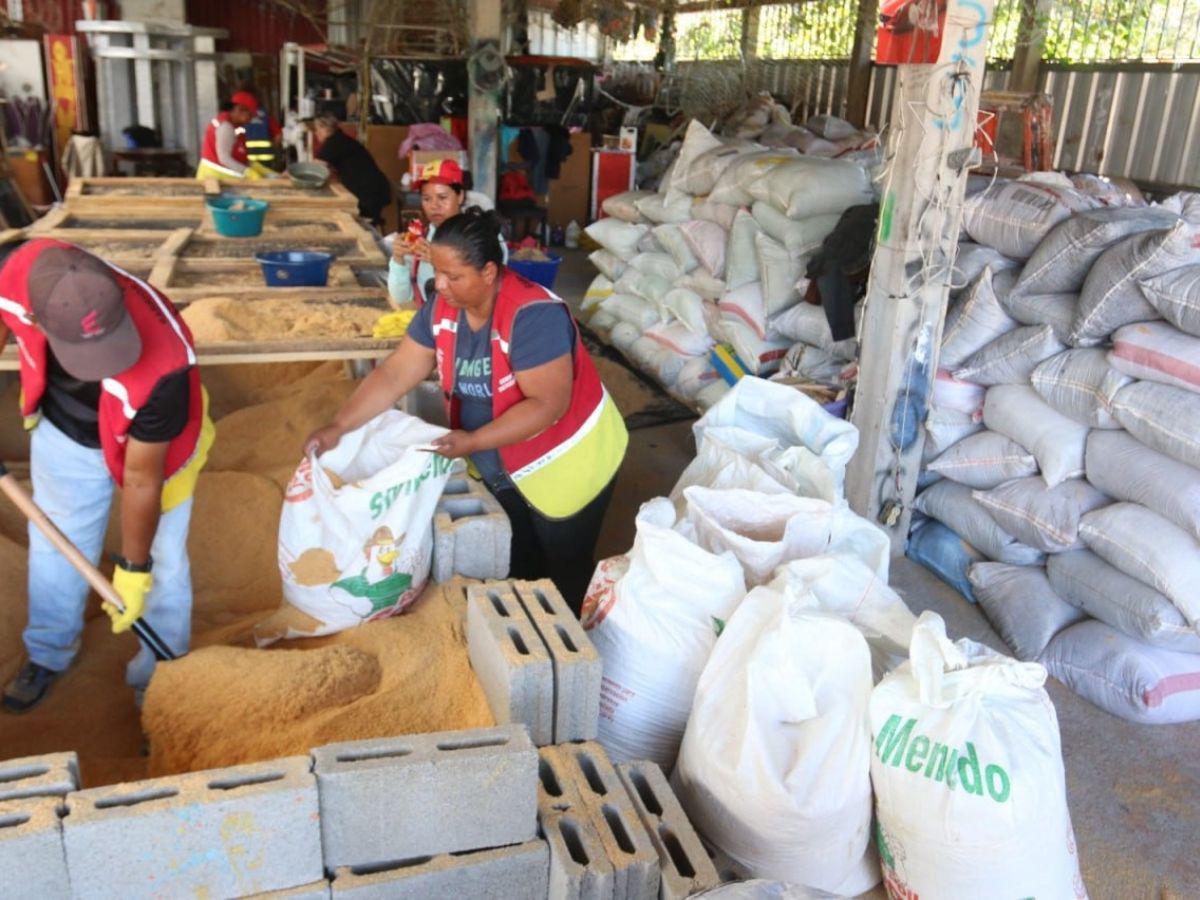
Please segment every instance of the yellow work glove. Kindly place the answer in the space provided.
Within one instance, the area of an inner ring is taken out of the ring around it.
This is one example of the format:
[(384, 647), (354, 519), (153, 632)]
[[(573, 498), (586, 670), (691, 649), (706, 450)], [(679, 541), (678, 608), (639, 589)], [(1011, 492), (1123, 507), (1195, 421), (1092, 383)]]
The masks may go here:
[(373, 337), (377, 339), (396, 338), (403, 337), (416, 313), (415, 310), (400, 310), (395, 312), (384, 314), (375, 322), (373, 329)]
[(124, 611), (120, 612), (110, 603), (102, 603), (102, 609), (112, 618), (112, 629), (114, 634), (119, 634), (129, 629), (135, 620), (139, 618), (144, 610), (146, 594), (151, 590), (153, 583), (152, 573), (140, 573), (130, 572), (119, 565), (114, 570), (113, 586), (121, 598)]

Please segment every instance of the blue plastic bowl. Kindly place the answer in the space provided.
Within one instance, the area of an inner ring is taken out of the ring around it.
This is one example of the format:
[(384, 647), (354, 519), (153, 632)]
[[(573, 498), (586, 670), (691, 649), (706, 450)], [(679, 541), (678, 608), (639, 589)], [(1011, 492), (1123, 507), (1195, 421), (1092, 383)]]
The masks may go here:
[(536, 283), (548, 289), (552, 289), (556, 278), (557, 272), (562, 260), (561, 256), (554, 254), (548, 254), (551, 258), (547, 261), (510, 260), (507, 265), (511, 270)]
[(260, 263), (266, 284), (273, 287), (326, 286), (329, 270), (334, 257), (330, 253), (306, 251), (272, 251), (257, 253), (255, 259)]
[(216, 230), (220, 235), (228, 237), (249, 237), (261, 234), (266, 213), (269, 206), (268, 202), (251, 198), (223, 197), (208, 199), (205, 203), (211, 212)]

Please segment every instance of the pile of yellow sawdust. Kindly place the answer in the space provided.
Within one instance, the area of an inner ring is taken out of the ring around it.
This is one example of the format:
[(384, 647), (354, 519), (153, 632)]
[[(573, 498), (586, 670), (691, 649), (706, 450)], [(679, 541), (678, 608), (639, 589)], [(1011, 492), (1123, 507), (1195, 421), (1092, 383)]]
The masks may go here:
[(182, 314), (198, 344), (324, 338), (370, 337), (375, 323), (387, 309), (380, 305), (366, 301), (362, 303), (258, 299), (247, 301), (226, 297), (211, 297), (195, 301), (184, 308)]
[(310, 748), (334, 742), (402, 734), (484, 727), (495, 723), (468, 658), (464, 628), (465, 596), (461, 580), (431, 587), (407, 613), (323, 638), (289, 642), (264, 650), (209, 646), (173, 663), (159, 664), (143, 708), (143, 727), (151, 741), (150, 774), (160, 775), (306, 753)]

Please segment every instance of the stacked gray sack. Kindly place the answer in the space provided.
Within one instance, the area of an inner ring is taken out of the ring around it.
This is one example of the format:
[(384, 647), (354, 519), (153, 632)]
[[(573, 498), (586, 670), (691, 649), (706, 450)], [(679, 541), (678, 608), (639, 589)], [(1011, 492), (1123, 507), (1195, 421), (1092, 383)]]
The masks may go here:
[(1160, 723), (1200, 720), (1200, 344), (1200, 195), (1177, 195), (1150, 207), (1090, 178), (1073, 183), (1054, 173), (997, 183), (967, 201), (958, 267), (970, 282), (948, 314), (928, 422), (926, 461), (908, 552), (978, 605), (1020, 660), (1036, 660), (1078, 693), (1116, 715), (1139, 722)]
[(804, 303), (806, 265), (847, 208), (874, 200), (874, 189), (867, 166), (875, 152), (858, 153), (855, 149), (875, 139), (844, 122), (824, 115), (804, 126), (791, 125), (780, 107), (757, 106), (754, 113), (727, 124), (728, 137), (717, 137), (696, 120), (691, 123), (672, 167), (663, 177), (658, 191), (632, 191), (608, 198), (602, 208), (608, 217), (593, 223), (586, 231), (602, 247), (589, 257), (600, 272), (585, 296), (581, 315), (591, 329), (681, 401), (708, 410), (730, 389), (710, 362), (709, 352), (718, 342), (731, 345), (749, 373), (767, 378), (784, 370), (787, 375), (833, 384), (858, 352), (855, 339), (835, 343), (822, 307)]

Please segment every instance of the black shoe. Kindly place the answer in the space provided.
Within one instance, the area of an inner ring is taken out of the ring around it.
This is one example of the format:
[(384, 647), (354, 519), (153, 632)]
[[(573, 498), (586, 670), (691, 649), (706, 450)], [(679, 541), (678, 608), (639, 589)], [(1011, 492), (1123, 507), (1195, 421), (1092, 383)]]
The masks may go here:
[(60, 673), (30, 661), (26, 663), (18, 675), (5, 688), (3, 702), (5, 709), (13, 713), (25, 713), (41, 702)]

